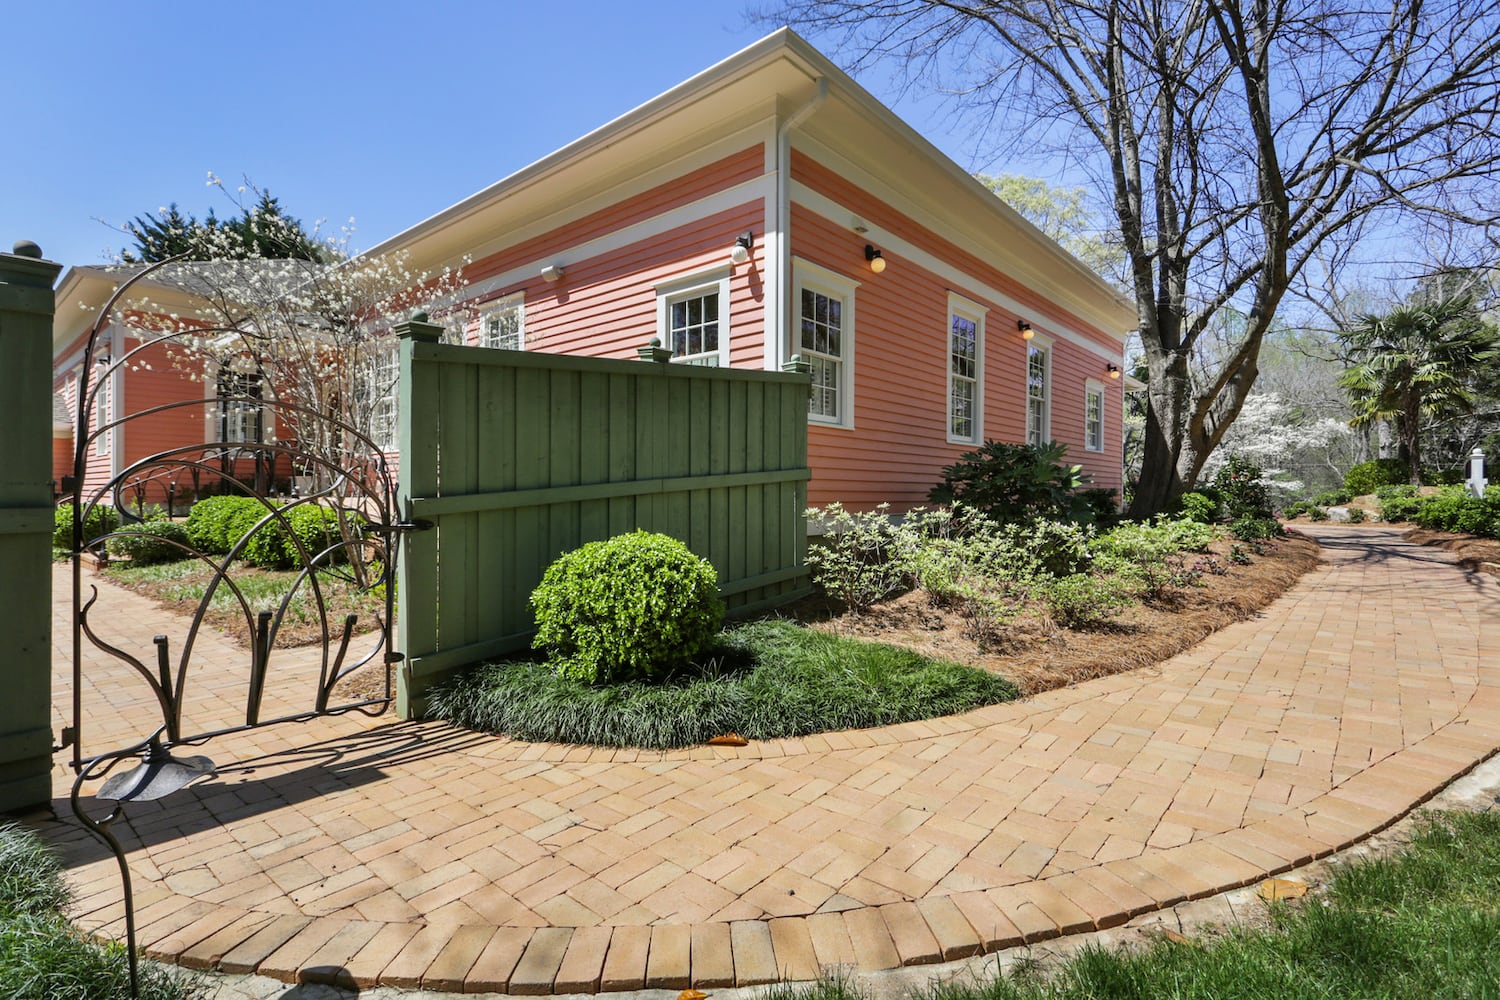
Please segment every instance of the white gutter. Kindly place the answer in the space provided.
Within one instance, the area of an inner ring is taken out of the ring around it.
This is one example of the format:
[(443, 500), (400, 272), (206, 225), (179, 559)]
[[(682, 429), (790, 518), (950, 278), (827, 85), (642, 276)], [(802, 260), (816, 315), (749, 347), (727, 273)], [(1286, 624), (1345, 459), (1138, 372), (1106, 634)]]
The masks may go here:
[(790, 298), (791, 257), (790, 228), (791, 179), (790, 174), (790, 132), (817, 110), (826, 99), (829, 91), (828, 78), (824, 76), (818, 79), (817, 92), (809, 101), (784, 121), (777, 130), (776, 213), (778, 243), (775, 267), (776, 357), (771, 369), (775, 370), (790, 358), (791, 303)]

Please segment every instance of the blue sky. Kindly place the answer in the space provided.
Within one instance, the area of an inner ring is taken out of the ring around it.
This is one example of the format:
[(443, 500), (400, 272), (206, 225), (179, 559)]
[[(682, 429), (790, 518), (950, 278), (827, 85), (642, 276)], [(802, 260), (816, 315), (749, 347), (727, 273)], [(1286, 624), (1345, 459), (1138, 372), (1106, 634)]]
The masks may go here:
[[(204, 185), (211, 170), (232, 190), (245, 177), (279, 197), (284, 208), (307, 223), (322, 219), (333, 230), (355, 219), (354, 248), (367, 247), (458, 201), (727, 57), (772, 29), (749, 21), (739, 0), (649, 0), (642, 2), (479, 0), (371, 0), (255, 0), (247, 5), (211, 2), (44, 0), (6, 4), (6, 151), (0, 157), (0, 246), (30, 238), (52, 259), (68, 265), (98, 263), (127, 243), (113, 227), (175, 201), (186, 214), (234, 214), (223, 194)], [(948, 132), (940, 100), (894, 105), (918, 129), (968, 167), (962, 135)], [(867, 76), (860, 81), (887, 101), (892, 88)]]

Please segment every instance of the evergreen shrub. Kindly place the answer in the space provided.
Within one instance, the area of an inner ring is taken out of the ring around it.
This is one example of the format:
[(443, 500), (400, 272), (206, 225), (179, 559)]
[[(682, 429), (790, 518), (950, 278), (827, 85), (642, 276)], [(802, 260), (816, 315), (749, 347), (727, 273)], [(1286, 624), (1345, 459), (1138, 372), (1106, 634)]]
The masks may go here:
[(709, 562), (694, 555), (682, 542), (664, 535), (639, 531), (584, 545), (561, 556), (550, 565), (530, 599), (538, 630), (533, 645), (546, 651), (559, 674), (588, 683), (657, 679), (675, 666), (707, 649), (715, 641), (725, 610), (717, 591), (717, 572)]

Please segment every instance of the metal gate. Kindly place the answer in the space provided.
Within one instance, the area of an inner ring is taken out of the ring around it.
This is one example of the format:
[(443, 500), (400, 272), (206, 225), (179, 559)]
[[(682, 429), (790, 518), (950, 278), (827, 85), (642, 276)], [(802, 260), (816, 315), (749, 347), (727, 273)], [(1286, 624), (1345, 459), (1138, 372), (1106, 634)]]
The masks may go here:
[[(365, 433), (331, 415), (278, 399), (258, 377), (220, 379), (216, 393), (165, 402), (128, 413), (111, 413), (100, 395), (123, 373), (140, 369), (142, 354), (174, 339), (171, 333), (147, 337), (111, 358), (101, 349), (100, 338), (132, 284), (152, 273), (150, 267), (122, 285), (99, 313), (89, 335), (77, 388), (73, 470), (61, 497), (72, 504), (72, 719), (57, 750), (71, 750), (73, 812), (115, 853), (124, 883), (133, 988), (135, 979), (134, 914), (125, 854), (110, 828), (128, 802), (159, 798), (214, 770), (207, 756), (179, 756), (175, 751), (233, 732), (354, 711), (379, 716), (393, 700), (392, 668), (402, 658), (392, 647), (397, 550), (396, 484), (383, 452)], [(150, 545), (196, 567), (201, 596), (178, 634), (158, 634), (145, 644), (135, 623), (114, 621), (99, 609), (99, 586), (86, 579), (92, 564), (105, 565), (114, 553), (141, 552), (143, 528)], [(91, 739), (85, 661), (102, 655), (127, 665), (154, 702), (156, 710), (130, 739)], [(192, 504), (217, 497), (236, 497), (237, 519), (225, 546), (209, 545), (184, 530)], [(198, 686), (212, 686), (218, 696), (237, 679), (244, 710), (230, 725), (195, 725), (193, 709)], [(130, 442), (135, 428), (149, 428), (159, 447), (119, 468), (100, 469), (101, 441)], [(278, 551), (284, 568), (276, 596), (266, 600), (245, 585), (256, 549)], [(375, 611), (339, 613), (329, 595), (332, 589), (362, 593)], [(210, 621), (214, 631), (238, 636), (238, 655), (226, 655), (221, 641), (210, 656), (200, 651)], [(311, 620), (312, 644), (293, 649), (285, 639), (289, 615), (295, 611), (305, 637)], [(362, 694), (339, 698), (339, 683), (362, 669), (369, 680)], [(93, 798), (110, 805), (105, 816), (90, 816), (82, 800), (86, 786), (102, 781)], [(255, 373), (255, 358), (239, 357), (235, 364)], [(273, 711), (266, 711), (267, 691), (277, 687)]]

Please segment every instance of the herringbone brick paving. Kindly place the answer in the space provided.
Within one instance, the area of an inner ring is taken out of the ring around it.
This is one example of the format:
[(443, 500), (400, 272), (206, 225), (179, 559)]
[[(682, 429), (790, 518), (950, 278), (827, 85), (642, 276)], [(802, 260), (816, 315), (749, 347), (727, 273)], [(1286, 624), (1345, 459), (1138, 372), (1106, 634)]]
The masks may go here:
[[(346, 716), (221, 738), (202, 750), (219, 762), (219, 775), (158, 803), (132, 804), (123, 834), (134, 872), (142, 942), (153, 956), (195, 967), (349, 983), (536, 994), (761, 983), (848, 963), (865, 971), (948, 960), (1062, 934), (1116, 925), (1143, 911), (1226, 890), (1326, 855), (1385, 827), (1500, 747), (1500, 589), (1492, 578), (1464, 574), (1443, 552), (1407, 544), (1393, 528), (1314, 528), (1327, 560), (1272, 606), (1161, 665), (949, 719), (750, 745), (659, 753), (525, 744), (428, 724)], [(118, 871), (57, 802), (63, 821), (44, 828), (69, 856), (81, 926), (124, 934)], [(103, 659), (90, 663), (90, 741), (138, 735), (146, 717), (127, 672)], [(222, 669), (187, 713), (208, 728), (236, 721), (246, 654), (221, 643)], [(145, 651), (153, 633), (181, 634), (181, 623), (104, 587), (100, 608), (129, 621)], [(58, 700), (66, 705), (66, 607), (59, 609)], [(274, 689), (277, 711), (306, 707), (285, 685)], [(59, 766), (55, 787), (65, 797), (72, 775)], [(294, 661), (290, 669), (305, 682), (317, 668)]]

